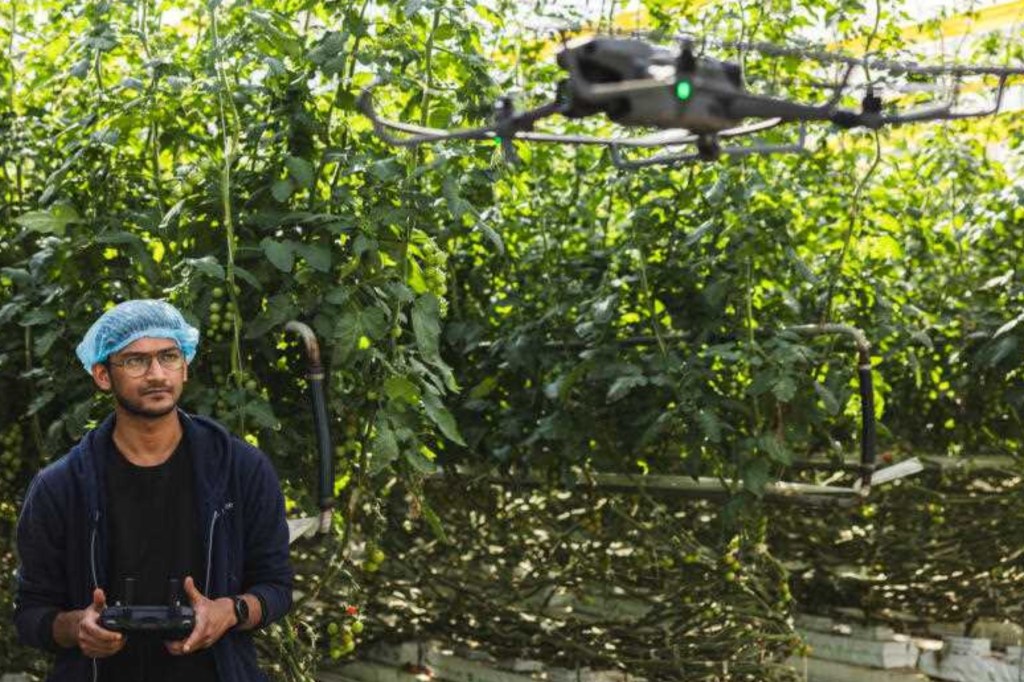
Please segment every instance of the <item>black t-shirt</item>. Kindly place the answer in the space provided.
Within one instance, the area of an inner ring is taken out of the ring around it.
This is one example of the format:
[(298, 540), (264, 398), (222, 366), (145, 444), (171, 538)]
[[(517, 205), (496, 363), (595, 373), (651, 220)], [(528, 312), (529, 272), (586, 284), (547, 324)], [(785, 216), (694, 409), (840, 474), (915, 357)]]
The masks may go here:
[[(110, 535), (109, 556), (111, 582), (106, 596), (109, 604), (124, 602), (125, 577), (136, 579), (132, 603), (142, 605), (164, 605), (169, 601), (169, 580), (177, 578), (181, 603), (189, 603), (184, 591), (184, 577), (191, 575), (201, 593), (205, 590), (203, 544), (195, 497), (192, 454), (183, 438), (175, 452), (162, 464), (150, 467), (137, 466), (128, 461), (111, 442), (106, 461), (107, 521)], [(166, 682), (186, 680), (190, 682), (217, 682), (214, 657), (209, 649), (182, 656), (171, 656), (158, 638), (130, 633), (125, 648), (116, 655), (100, 660), (100, 682)]]

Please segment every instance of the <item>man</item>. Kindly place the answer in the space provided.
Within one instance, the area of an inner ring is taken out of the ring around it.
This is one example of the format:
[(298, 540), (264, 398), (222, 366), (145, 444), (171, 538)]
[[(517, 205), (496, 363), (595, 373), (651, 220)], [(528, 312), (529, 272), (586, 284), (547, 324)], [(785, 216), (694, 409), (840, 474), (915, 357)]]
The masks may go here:
[[(236, 682), (268, 679), (257, 667), (251, 631), (283, 616), (291, 608), (292, 574), (288, 558), (288, 533), (278, 480), (267, 457), (211, 420), (183, 412), (177, 407), (200, 336), (173, 306), (158, 300), (132, 300), (114, 307), (93, 323), (76, 353), (98, 388), (114, 397), (114, 412), (68, 453), (38, 474), (29, 488), (18, 524), (19, 560), (15, 621), (21, 641), (57, 654), (50, 681), (148, 682), (171, 680)], [(104, 606), (125, 600), (124, 587), (128, 578), (135, 580), (133, 605), (167, 605), (169, 580), (178, 580), (195, 611), (195, 627), (187, 639), (165, 643), (149, 635), (116, 633), (102, 628), (97, 620)]]

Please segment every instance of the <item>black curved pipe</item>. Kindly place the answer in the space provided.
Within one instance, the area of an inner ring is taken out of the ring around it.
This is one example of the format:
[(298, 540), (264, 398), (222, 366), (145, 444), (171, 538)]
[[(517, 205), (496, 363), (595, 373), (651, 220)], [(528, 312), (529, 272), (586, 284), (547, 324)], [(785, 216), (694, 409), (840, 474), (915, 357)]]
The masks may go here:
[(306, 324), (296, 321), (290, 321), (285, 326), (285, 330), (297, 333), (302, 338), (306, 351), (308, 363), (307, 376), (319, 457), (318, 486), (318, 504), (320, 511), (318, 533), (327, 533), (331, 528), (332, 512), (335, 502), (333, 493), (334, 479), (333, 451), (328, 423), (324, 386), (325, 375), (317, 339), (311, 328)]
[(858, 365), (859, 389), (861, 397), (862, 417), (861, 458), (861, 481), (863, 490), (870, 489), (871, 478), (876, 466), (876, 432), (872, 370), (869, 350), (862, 348), (858, 348), (859, 361)]
[(858, 355), (858, 385), (861, 398), (861, 459), (860, 464), (861, 486), (860, 491), (863, 496), (870, 492), (871, 481), (876, 465), (876, 428), (871, 360), (871, 345), (863, 331), (855, 327), (837, 324), (820, 324), (818, 325), (804, 325), (787, 328), (791, 331), (812, 335), (832, 335), (839, 334), (851, 337), (857, 349)]

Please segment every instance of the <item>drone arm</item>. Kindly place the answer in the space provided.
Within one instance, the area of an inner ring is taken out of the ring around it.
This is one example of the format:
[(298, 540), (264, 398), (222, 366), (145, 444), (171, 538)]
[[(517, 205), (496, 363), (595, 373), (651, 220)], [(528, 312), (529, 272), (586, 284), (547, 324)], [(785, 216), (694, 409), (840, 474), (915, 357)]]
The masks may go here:
[[(494, 126), (486, 126), (475, 128), (451, 131), (408, 124), (382, 118), (377, 115), (372, 99), (372, 90), (374, 86), (372, 85), (363, 90), (357, 103), (359, 109), (372, 123), (376, 134), (387, 143), (395, 146), (406, 147), (415, 146), (423, 143), (457, 139), (488, 139), (494, 136)], [(398, 137), (391, 134), (392, 130), (408, 134), (408, 137)]]
[(749, 117), (763, 118), (768, 117), (776, 118), (784, 122), (802, 122), (826, 120), (830, 120), (835, 109), (832, 104), (820, 105), (809, 105), (763, 96), (744, 93), (722, 93), (731, 95), (732, 100), (729, 106), (729, 116), (737, 119)]
[(951, 104), (947, 103), (937, 106), (920, 108), (901, 114), (893, 114), (884, 116), (884, 122), (888, 124), (892, 124), (896, 125), (906, 123), (912, 123), (933, 120), (947, 120), (954, 117)]
[[(452, 131), (409, 124), (383, 118), (377, 115), (372, 98), (373, 84), (362, 92), (358, 101), (358, 108), (372, 123), (376, 134), (388, 144), (401, 147), (410, 147), (425, 143), (455, 140), (488, 140), (499, 138), (506, 153), (511, 151), (506, 143), (509, 138), (520, 136), (521, 132), (531, 130), (535, 122), (562, 111), (566, 106), (560, 102), (552, 102), (518, 114), (512, 114), (489, 125)], [(390, 131), (397, 131), (408, 135), (403, 137), (393, 135)]]

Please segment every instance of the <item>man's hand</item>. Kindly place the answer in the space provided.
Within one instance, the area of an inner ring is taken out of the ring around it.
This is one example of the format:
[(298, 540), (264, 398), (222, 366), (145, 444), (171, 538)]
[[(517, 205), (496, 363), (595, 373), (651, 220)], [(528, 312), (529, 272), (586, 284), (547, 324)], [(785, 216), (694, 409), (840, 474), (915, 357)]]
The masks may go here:
[(195, 626), (188, 639), (166, 643), (167, 650), (174, 655), (186, 654), (213, 646), (236, 622), (233, 601), (227, 597), (211, 600), (202, 595), (195, 586), (193, 579), (189, 576), (185, 580), (184, 585), (185, 591), (191, 602), (195, 615)]
[(104, 629), (99, 623), (100, 614), (105, 606), (105, 595), (102, 589), (96, 588), (93, 593), (93, 602), (86, 609), (61, 613), (54, 622), (54, 638), (61, 646), (78, 646), (85, 655), (92, 658), (104, 658), (115, 654), (122, 650), (126, 643), (126, 639), (123, 634)]

